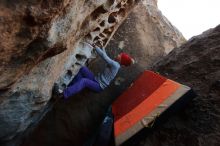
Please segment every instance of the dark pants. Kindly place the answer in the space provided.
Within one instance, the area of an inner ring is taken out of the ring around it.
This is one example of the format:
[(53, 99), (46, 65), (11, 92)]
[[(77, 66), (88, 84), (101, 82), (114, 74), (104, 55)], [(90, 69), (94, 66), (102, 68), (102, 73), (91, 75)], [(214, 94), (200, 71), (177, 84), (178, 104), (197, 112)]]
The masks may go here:
[(74, 78), (69, 85), (64, 91), (64, 97), (65, 99), (69, 98), (69, 97), (74, 95), (82, 90), (82, 89), (87, 88), (91, 89), (93, 91), (98, 92), (102, 91), (102, 89), (97, 81), (96, 81), (94, 76), (92, 72), (86, 67), (82, 67), (79, 71), (77, 75)]

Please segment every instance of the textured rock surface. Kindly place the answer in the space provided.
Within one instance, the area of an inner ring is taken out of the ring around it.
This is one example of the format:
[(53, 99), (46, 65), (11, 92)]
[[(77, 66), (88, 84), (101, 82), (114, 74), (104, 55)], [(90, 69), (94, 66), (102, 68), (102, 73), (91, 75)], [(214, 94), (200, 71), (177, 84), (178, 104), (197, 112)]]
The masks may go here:
[(220, 141), (220, 135), (219, 131), (220, 127), (220, 103), (220, 55), (220, 26), (217, 26), (216, 28), (209, 30), (198, 36), (192, 38), (186, 43), (180, 47), (175, 49), (169, 54), (165, 57), (161, 59), (158, 63), (154, 65), (153, 69), (157, 71), (167, 77), (189, 86), (192, 87), (197, 94), (197, 96), (190, 104), (186, 109), (177, 115), (169, 119), (167, 123), (166, 123), (156, 130), (155, 130), (150, 134), (146, 135), (143, 133), (125, 145), (143, 146), (147, 145), (156, 146), (160, 145), (185, 146), (191, 145), (196, 146), (215, 146), (219, 145)]
[(120, 52), (124, 49), (128, 48), (130, 54), (134, 56), (136, 63), (143, 68), (147, 67), (160, 57), (164, 56), (174, 48), (179, 46), (186, 41), (185, 40), (181, 33), (164, 17), (157, 7), (157, 1), (153, 0), (145, 0), (134, 9), (120, 28), (118, 32), (114, 35), (111, 42), (107, 48), (120, 48), (119, 52), (111, 52), (116, 54)]
[(58, 0), (44, 1), (9, 1), (3, 0), (0, 4), (1, 9), (0, 16), (1, 25), (0, 29), (1, 35), (1, 54), (0, 75), (4, 77), (0, 79), (0, 89), (5, 89), (15, 82), (25, 73), (29, 72), (38, 62), (72, 47), (80, 39), (84, 36), (88, 34), (89, 37), (94, 37), (96, 42), (99, 38), (95, 36), (100, 33), (89, 35), (92, 30), (99, 32), (105, 30), (102, 37), (103, 47), (108, 40), (107, 35), (111, 35), (117, 25), (126, 15), (128, 11), (135, 2), (134, 0), (101, 0), (97, 1), (73, 0), (66, 0), (62, 1)]
[[(85, 91), (69, 99), (68, 102), (62, 101), (58, 102), (53, 110), (48, 113), (39, 125), (30, 136), (25, 141), (24, 146), (35, 146), (42, 145), (53, 146), (66, 145), (64, 146), (73, 145), (81, 145), (89, 135), (94, 135), (94, 131), (98, 126), (105, 110), (112, 101), (121, 94), (143, 70), (150, 66), (152, 62), (166, 54), (166, 49), (170, 50), (171, 46), (175, 47), (184, 42), (184, 39), (180, 33), (168, 23), (163, 18), (160, 12), (153, 3), (149, 3), (149, 5), (141, 4), (134, 8), (122, 25), (119, 28), (106, 48), (107, 53), (113, 58), (116, 57), (119, 52), (124, 51), (132, 55), (138, 63), (127, 68), (122, 67), (115, 81), (103, 92), (97, 94)], [(90, 62), (89, 66), (95, 74), (99, 72), (103, 69), (103, 61), (99, 58)], [(172, 36), (163, 37), (165, 32), (173, 33)], [(170, 46), (163, 46), (164, 42), (177, 42), (175, 43), (170, 43)], [(147, 39), (141, 39), (140, 35), (141, 35)], [(153, 15), (147, 11), (152, 11)], [(152, 18), (155, 14), (156, 18)]]
[[(149, 19), (153, 22), (150, 27), (146, 25), (143, 22), (141, 23), (143, 30), (143, 31), (138, 32), (140, 33), (139, 38), (142, 39), (142, 42), (145, 43), (144, 46), (151, 46), (145, 41), (151, 39), (146, 37), (145, 33), (151, 31), (151, 35), (154, 40), (155, 41), (152, 40), (153, 43), (156, 44), (162, 48), (163, 48), (164, 52), (165, 55), (169, 53), (174, 47), (178, 47), (179, 46), (184, 42), (186, 41), (182, 34), (171, 24), (167, 18), (162, 15), (161, 11), (158, 10), (157, 4), (157, 0), (146, 0), (142, 2), (146, 8), (147, 12), (147, 16), (142, 14), (142, 15), (137, 11), (139, 11), (137, 8), (136, 13), (140, 16), (136, 16), (138, 17), (142, 16), (145, 21), (147, 20), (145, 19)], [(137, 24), (137, 30), (139, 30), (140, 25), (139, 27)], [(154, 56), (153, 52), (150, 56)], [(150, 47), (154, 48), (156, 47), (152, 46)], [(151, 49), (154, 50), (158, 50), (156, 49)], [(143, 26), (145, 25), (145, 29)]]
[[(100, 0), (94, 1), (70, 0), (58, 1), (60, 0), (46, 1), (5, 1), (0, 1), (0, 14), (1, 18), (0, 20), (1, 56), (0, 73), (1, 77), (0, 82), (0, 87), (1, 91), (0, 98), (0, 142), (10, 140), (23, 131), (29, 126), (38, 120), (51, 96), (51, 90), (55, 81), (61, 86), (65, 86), (73, 77), (81, 65), (85, 64), (88, 59), (93, 57), (90, 48), (85, 49), (82, 42), (86, 41), (91, 43), (95, 43), (100, 46), (105, 46), (131, 8), (138, 2), (133, 0)], [(52, 58), (45, 59), (61, 52), (62, 53)]]

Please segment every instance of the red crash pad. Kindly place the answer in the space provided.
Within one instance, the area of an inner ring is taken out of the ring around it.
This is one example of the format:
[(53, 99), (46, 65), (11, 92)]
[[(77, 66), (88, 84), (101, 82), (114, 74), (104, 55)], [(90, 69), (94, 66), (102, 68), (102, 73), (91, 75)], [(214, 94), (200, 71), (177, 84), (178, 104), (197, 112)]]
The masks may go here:
[(183, 95), (190, 90), (190, 88), (168, 79), (160, 75), (150, 71), (146, 71), (140, 75), (136, 81), (114, 102), (112, 106), (112, 110), (114, 115), (114, 133), (116, 145), (119, 145), (128, 139), (142, 129), (142, 128), (147, 127), (163, 112)]

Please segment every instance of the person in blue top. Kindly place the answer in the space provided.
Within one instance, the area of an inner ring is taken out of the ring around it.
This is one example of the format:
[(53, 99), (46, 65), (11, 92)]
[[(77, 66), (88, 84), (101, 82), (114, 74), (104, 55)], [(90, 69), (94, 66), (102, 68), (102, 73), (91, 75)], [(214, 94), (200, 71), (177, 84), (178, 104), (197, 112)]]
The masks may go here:
[(119, 70), (121, 65), (127, 66), (131, 65), (134, 61), (133, 60), (128, 54), (124, 53), (119, 54), (116, 60), (118, 61), (116, 61), (112, 60), (107, 54), (105, 50), (96, 46), (94, 47), (98, 55), (105, 61), (106, 65), (105, 69), (100, 73), (96, 76), (86, 67), (85, 66), (81, 67), (81, 68), (78, 73), (71, 82), (65, 90), (60, 92), (59, 91), (55, 89), (56, 94), (58, 94), (65, 99), (67, 99), (72, 96), (79, 92), (85, 88), (89, 88), (91, 90), (96, 92), (100, 92), (110, 85), (111, 81), (115, 78)]

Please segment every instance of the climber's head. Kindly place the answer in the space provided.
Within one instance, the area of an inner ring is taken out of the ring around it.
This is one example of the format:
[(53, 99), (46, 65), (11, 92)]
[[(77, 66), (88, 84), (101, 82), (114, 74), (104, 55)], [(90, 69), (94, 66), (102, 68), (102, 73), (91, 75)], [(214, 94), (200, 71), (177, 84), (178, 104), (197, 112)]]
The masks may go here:
[(125, 53), (121, 53), (117, 56), (116, 60), (122, 65), (127, 66), (131, 66), (129, 65), (134, 64), (134, 59), (127, 54)]

